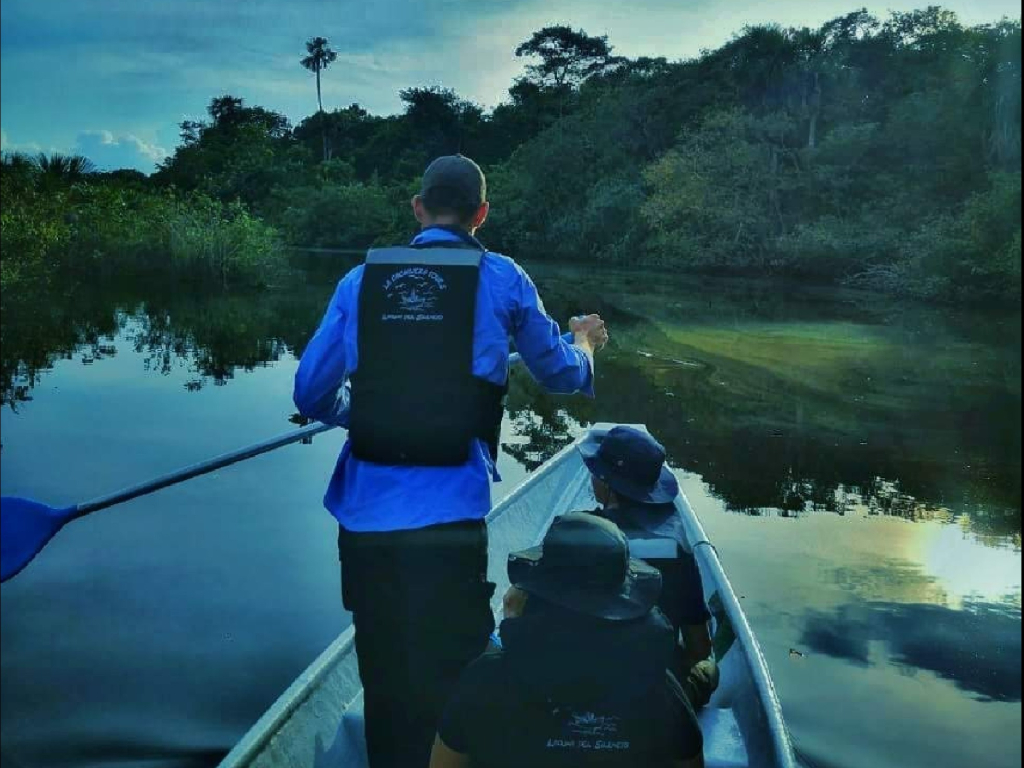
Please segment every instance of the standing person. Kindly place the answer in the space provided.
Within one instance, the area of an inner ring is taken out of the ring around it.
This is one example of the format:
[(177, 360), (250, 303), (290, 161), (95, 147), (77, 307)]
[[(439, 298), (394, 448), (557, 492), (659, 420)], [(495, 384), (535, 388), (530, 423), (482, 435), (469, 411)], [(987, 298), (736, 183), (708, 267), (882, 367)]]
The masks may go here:
[(631, 427), (616, 426), (603, 436), (592, 433), (578, 448), (590, 472), (595, 496), (602, 508), (593, 512), (616, 523), (629, 538), (632, 553), (657, 569), (662, 575), (663, 587), (658, 604), (673, 626), (677, 642), (672, 668), (695, 708), (707, 704), (719, 681), (719, 672), (713, 653), (709, 623), (712, 617), (705, 600), (702, 579), (696, 560), (687, 547), (682, 520), (674, 503), (679, 493), (678, 483), (665, 462), (665, 449), (648, 433)]
[(505, 618), (501, 626), (501, 647), (479, 657), (464, 672), (443, 714), (429, 768), (584, 768), (589, 765), (610, 768), (700, 768), (703, 764), (703, 740), (694, 712), (667, 668), (675, 645), (672, 628), (656, 606), (662, 582), (658, 570), (630, 557), (629, 541), (611, 521), (581, 512), (556, 518), (540, 547), (509, 555), (508, 576), (513, 586), (505, 598)]
[(338, 521), (343, 603), (353, 616), (356, 649), (364, 690), (366, 741), (371, 768), (420, 768), (426, 766), (439, 714), (461, 670), (485, 648), (494, 624), (489, 602), (495, 586), (487, 581), (487, 533), (483, 519), (490, 508), (490, 479), (499, 480), (496, 463), (508, 374), (508, 344), (511, 337), (531, 374), (550, 393), (594, 395), (594, 351), (608, 340), (602, 320), (594, 314), (571, 323), (572, 343), (562, 338), (556, 323), (547, 315), (532, 280), (512, 259), (488, 251), (474, 236), (489, 213), (484, 175), (474, 162), (462, 156), (439, 157), (427, 168), (411, 207), (422, 229), (409, 246), (370, 251), (365, 263), (351, 270), (340, 282), (320, 326), (302, 356), (295, 380), (294, 402), (304, 416), (350, 428), (325, 497), (325, 505)]

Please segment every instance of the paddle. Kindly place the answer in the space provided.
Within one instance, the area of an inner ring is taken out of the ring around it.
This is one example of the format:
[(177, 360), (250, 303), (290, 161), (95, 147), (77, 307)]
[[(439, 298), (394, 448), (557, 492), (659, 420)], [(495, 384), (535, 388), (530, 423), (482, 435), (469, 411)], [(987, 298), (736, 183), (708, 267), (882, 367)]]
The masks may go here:
[(159, 490), (293, 443), (299, 442), (334, 428), (330, 425), (317, 423), (213, 458), (181, 469), (157, 478), (81, 504), (62, 508), (55, 508), (33, 500), (17, 497), (1, 497), (0, 502), (0, 581), (6, 581), (23, 570), (61, 528), (71, 521), (97, 511)]
[[(318, 423), (306, 426), (292, 432), (189, 466), (154, 479), (81, 504), (60, 508), (55, 508), (33, 500), (19, 497), (0, 497), (0, 582), (7, 581), (25, 568), (62, 527), (71, 521), (105, 508), (149, 494), (167, 487), (296, 442), (303, 441), (335, 427), (331, 425)], [(510, 366), (522, 361), (518, 352), (509, 355)]]

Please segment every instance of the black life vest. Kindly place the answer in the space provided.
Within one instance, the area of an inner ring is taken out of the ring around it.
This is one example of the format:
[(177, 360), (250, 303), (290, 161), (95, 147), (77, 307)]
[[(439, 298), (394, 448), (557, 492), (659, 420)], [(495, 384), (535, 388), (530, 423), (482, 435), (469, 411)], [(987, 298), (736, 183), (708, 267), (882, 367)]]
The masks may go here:
[(597, 764), (619, 768), (670, 766), (673, 735), (680, 726), (668, 701), (666, 673), (674, 644), (672, 629), (657, 609), (635, 622), (609, 622), (559, 611), (553, 617), (546, 608), (539, 616), (526, 615), (503, 622), (501, 629), (504, 690), (494, 692), (502, 711), (494, 713), (503, 724), (482, 748), (488, 754), (472, 755), (475, 764), (486, 766), (530, 766), (548, 768)]
[(435, 242), (419, 246), (376, 249), (368, 253), (361, 282), (358, 313), (358, 366), (351, 378), (351, 406), (349, 436), (353, 454), (361, 460), (390, 465), (454, 466), (467, 462), (473, 438), (485, 440), (493, 458), (497, 457), (506, 388), (472, 376), (474, 323), (483, 246), (466, 233), (460, 233), (461, 242)]
[(630, 544), (630, 556), (641, 559), (659, 571), (662, 577), (662, 588), (658, 606), (678, 632), (683, 626), (682, 604), (683, 596), (691, 592), (686, 582), (689, 571), (684, 567), (683, 558), (692, 558), (687, 541), (684, 527), (678, 511), (673, 504), (649, 506), (626, 505), (609, 510), (597, 509), (590, 512), (614, 522), (626, 534)]

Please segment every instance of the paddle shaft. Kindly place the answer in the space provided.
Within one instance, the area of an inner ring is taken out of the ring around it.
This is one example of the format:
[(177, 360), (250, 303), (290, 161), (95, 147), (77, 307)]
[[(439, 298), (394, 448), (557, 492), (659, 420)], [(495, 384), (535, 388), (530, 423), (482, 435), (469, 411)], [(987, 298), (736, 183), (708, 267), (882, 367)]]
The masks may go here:
[(203, 475), (290, 444), (296, 443), (335, 428), (334, 425), (316, 423), (244, 448), (222, 454), (206, 461), (191, 465), (151, 480), (81, 504), (77, 505), (74, 517), (80, 517), (102, 509), (146, 495), (195, 477)]
[[(335, 428), (334, 425), (318, 423), (306, 426), (292, 432), (191, 465), (151, 480), (81, 504), (77, 505), (72, 519), (84, 516), (93, 512), (146, 495), (193, 478), (274, 450), (278, 448), (304, 440)], [(509, 364), (514, 365), (521, 362), (521, 354), (512, 352), (509, 357)]]

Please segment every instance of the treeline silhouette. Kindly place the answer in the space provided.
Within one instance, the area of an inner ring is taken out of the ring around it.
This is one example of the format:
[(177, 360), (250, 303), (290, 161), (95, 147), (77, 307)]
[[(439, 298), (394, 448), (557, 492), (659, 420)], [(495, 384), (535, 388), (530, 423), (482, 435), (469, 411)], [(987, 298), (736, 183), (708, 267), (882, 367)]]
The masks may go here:
[[(647, 264), (727, 274), (786, 274), (807, 280), (845, 283), (935, 300), (1020, 302), (1021, 27), (1018, 19), (967, 28), (950, 12), (934, 7), (881, 19), (860, 9), (815, 28), (747, 27), (722, 47), (686, 61), (618, 57), (608, 39), (563, 26), (541, 29), (515, 50), (527, 65), (501, 104), (489, 112), (443, 87), (413, 87), (400, 91), (403, 112), (376, 116), (357, 104), (320, 110), (293, 127), (283, 115), (230, 94), (211, 100), (208, 120), (182, 123), (180, 145), (149, 179), (117, 174), (102, 183), (244, 206), (293, 245), (354, 248), (404, 239), (411, 232), (408, 200), (430, 158), (459, 151), (477, 159), (488, 173), (494, 214), (482, 234), (488, 245), (518, 257), (551, 257), (608, 263)], [(321, 80), (339, 74), (327, 39), (313, 38), (301, 63)], [(239, 210), (218, 214), (229, 223), (243, 216)], [(5, 182), (4, 241), (9, 237)]]

